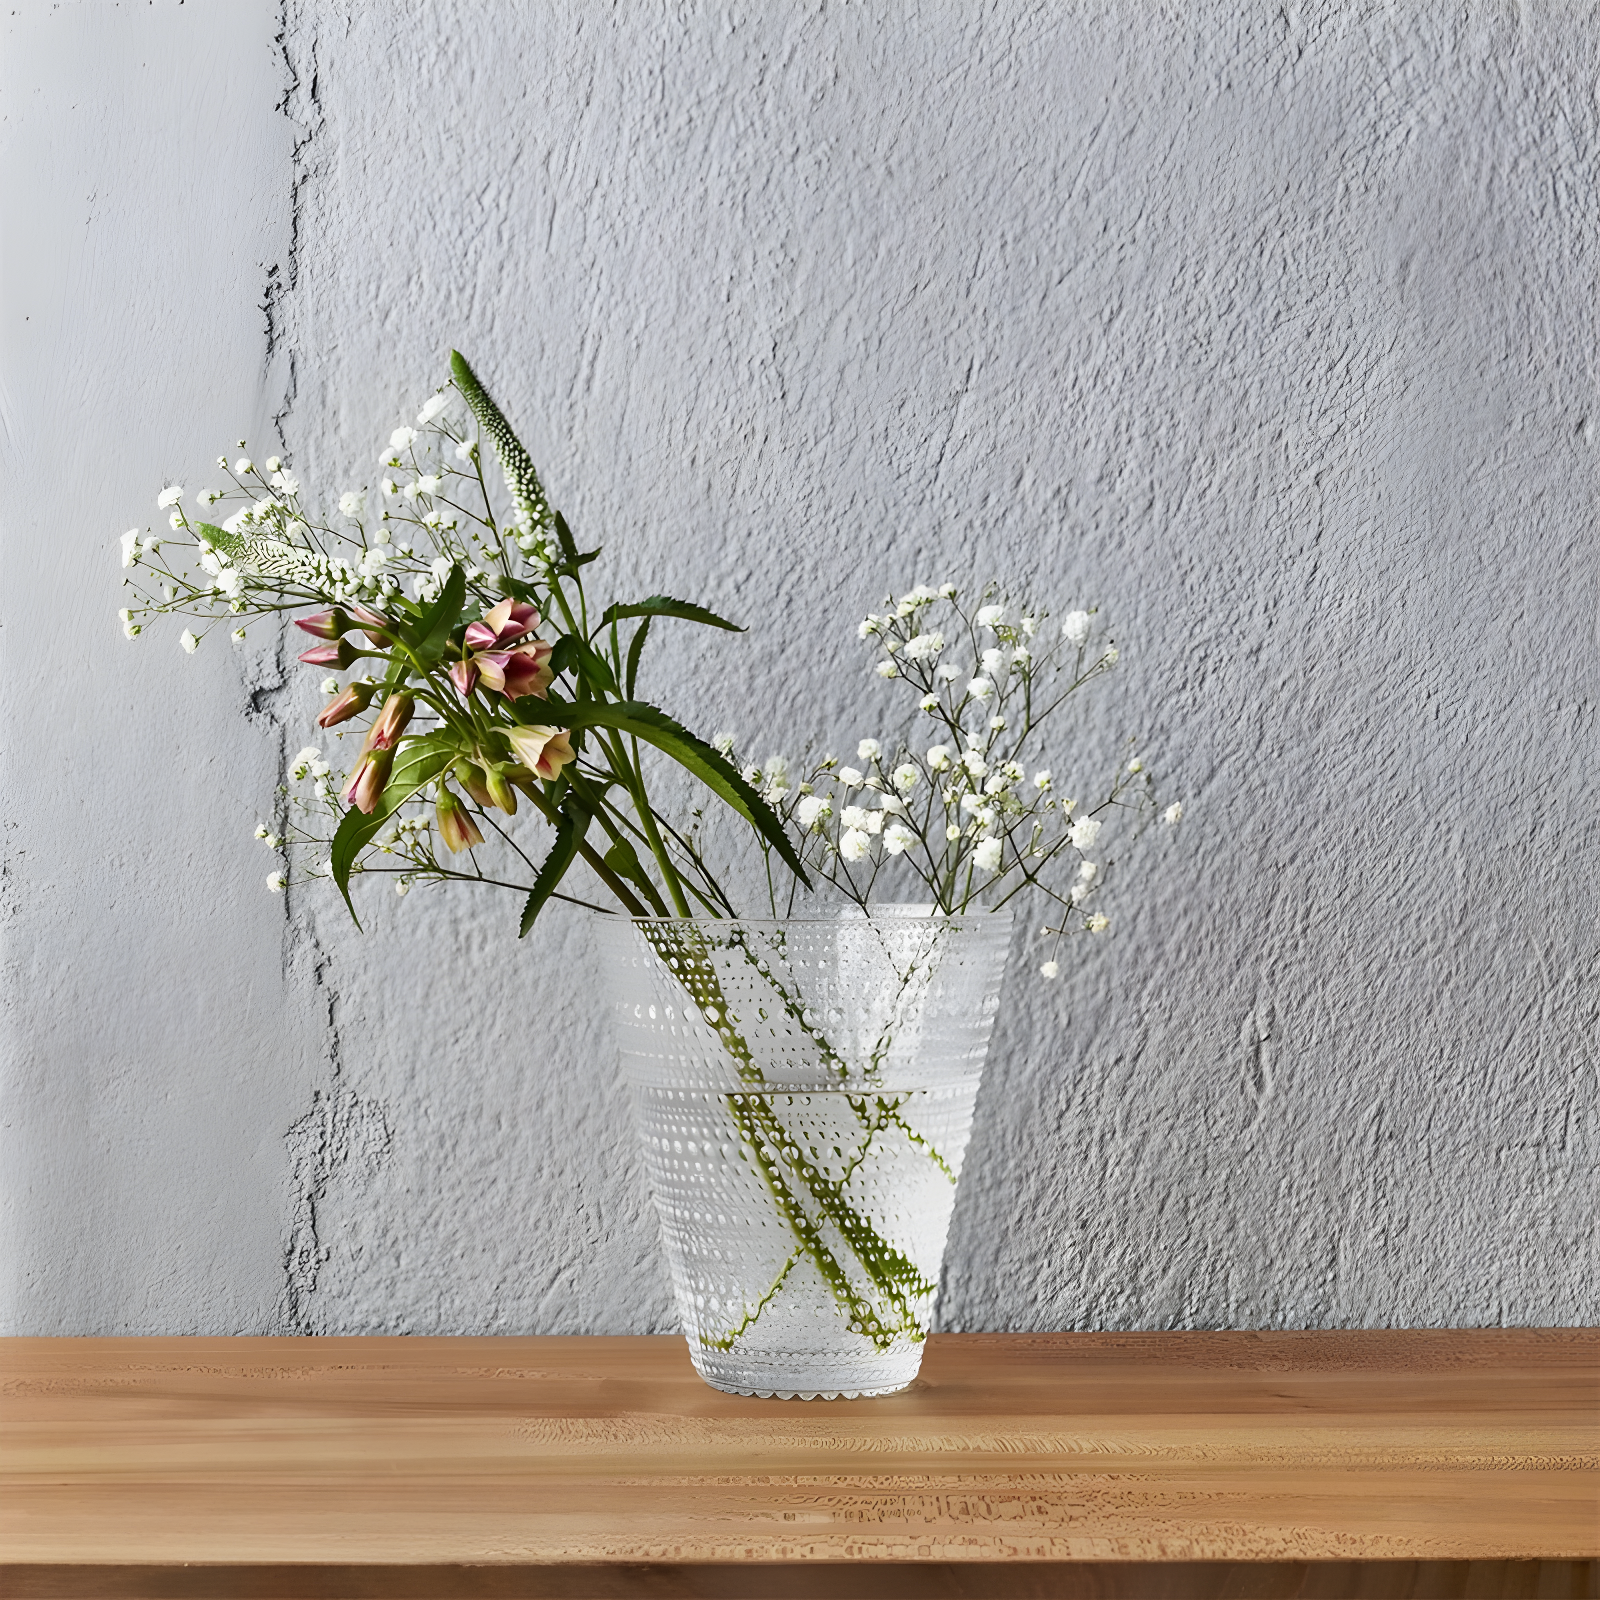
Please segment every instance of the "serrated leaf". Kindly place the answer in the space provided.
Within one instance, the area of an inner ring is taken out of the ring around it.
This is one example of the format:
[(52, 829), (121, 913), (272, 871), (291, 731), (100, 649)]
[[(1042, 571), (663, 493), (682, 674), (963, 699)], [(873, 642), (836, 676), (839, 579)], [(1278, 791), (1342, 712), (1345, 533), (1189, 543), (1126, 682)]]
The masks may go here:
[(406, 741), (400, 746), (387, 783), (370, 815), (352, 807), (346, 811), (332, 840), (330, 854), (331, 874), (359, 928), (360, 924), (349, 895), (349, 879), (356, 861), (395, 812), (420, 789), (440, 774), (458, 754), (455, 740), (447, 735), (432, 734)]
[(587, 701), (575, 703), (551, 700), (538, 702), (539, 721), (572, 729), (603, 725), (635, 736), (668, 754), (747, 821), (768, 841), (803, 885), (809, 887), (809, 880), (779, 817), (724, 757), (654, 706), (639, 701), (608, 702)]
[(557, 817), (555, 841), (539, 871), (524, 906), (519, 929), (519, 938), (526, 936), (577, 856), (588, 828), (591, 813), (570, 787), (562, 801)]
[(726, 619), (697, 604), (678, 600), (662, 595), (654, 595), (641, 602), (608, 607), (602, 619), (602, 627), (618, 620), (637, 617), (671, 616), (730, 631), (743, 632), (745, 628)]
[(625, 681), (625, 693), (631, 699), (634, 693), (643, 647), (650, 628), (651, 619), (647, 616), (636, 631), (631, 641), (626, 660)]

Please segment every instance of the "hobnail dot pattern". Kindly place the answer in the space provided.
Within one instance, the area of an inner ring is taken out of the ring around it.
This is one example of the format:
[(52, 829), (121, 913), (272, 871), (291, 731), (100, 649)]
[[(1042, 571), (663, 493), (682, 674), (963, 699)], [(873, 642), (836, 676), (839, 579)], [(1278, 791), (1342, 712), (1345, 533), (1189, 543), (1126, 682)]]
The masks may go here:
[(888, 915), (769, 923), (596, 919), (618, 1032), (682, 1321), (697, 1368), (709, 1383), (740, 1393), (805, 1397), (893, 1392), (915, 1378), (938, 1287), (939, 1269), (1008, 946), (1008, 917), (952, 919)]

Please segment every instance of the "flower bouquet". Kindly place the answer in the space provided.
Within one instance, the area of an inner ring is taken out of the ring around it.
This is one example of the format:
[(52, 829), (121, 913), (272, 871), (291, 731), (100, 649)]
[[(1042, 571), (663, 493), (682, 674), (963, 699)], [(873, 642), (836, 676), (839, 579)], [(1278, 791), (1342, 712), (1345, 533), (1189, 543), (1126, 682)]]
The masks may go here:
[[(1152, 775), (1126, 751), (1093, 797), (1067, 796), (1040, 757), (1042, 727), (1069, 697), (1113, 670), (1118, 652), (1087, 610), (1052, 619), (991, 586), (968, 599), (953, 586), (914, 588), (859, 625), (877, 674), (915, 701), (898, 741), (858, 740), (853, 759), (740, 761), (731, 736), (704, 741), (638, 691), (648, 643), (670, 621), (742, 631), (700, 604), (663, 595), (598, 604), (585, 582), (601, 551), (583, 548), (549, 500), (529, 455), (466, 360), (453, 354), (452, 381), (389, 439), (376, 488), (343, 492), (334, 514), (314, 511), (281, 459), (218, 458), (228, 486), (196, 495), (193, 513), (179, 485), (161, 491), (166, 530), (129, 530), (121, 547), (135, 601), (120, 613), (129, 638), (160, 614), (184, 617), (183, 649), (286, 615), (311, 642), (299, 659), (325, 675), (318, 726), (338, 740), (361, 733), (353, 759), (311, 743), (292, 760), (272, 818), (256, 831), (276, 856), (272, 890), (329, 878), (355, 917), (354, 884), (386, 877), (402, 895), (416, 885), (467, 883), (516, 893), (524, 935), (553, 899), (592, 909), (685, 1329), (699, 1371), (724, 1389), (786, 1395), (882, 1393), (911, 1381), (931, 1319), (942, 1251), (1019, 895), (1047, 902), (1045, 978), (1059, 974), (1061, 940), (1109, 926), (1098, 905), (1112, 862), (1099, 847), (1109, 820), (1131, 839), (1157, 814)], [(761, 858), (765, 902), (745, 916), (706, 843), (706, 805), (716, 805)], [(678, 814), (651, 799), (670, 765), (705, 798)]]

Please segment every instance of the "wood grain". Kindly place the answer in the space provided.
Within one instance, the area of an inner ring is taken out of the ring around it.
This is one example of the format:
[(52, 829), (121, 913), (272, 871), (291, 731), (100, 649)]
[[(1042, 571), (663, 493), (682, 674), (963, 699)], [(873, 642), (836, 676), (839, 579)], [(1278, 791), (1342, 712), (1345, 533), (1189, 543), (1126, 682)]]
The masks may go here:
[(1600, 1335), (1583, 1331), (936, 1336), (914, 1389), (874, 1402), (778, 1402), (720, 1395), (695, 1378), (680, 1338), (0, 1340), (0, 1562), (12, 1583), (87, 1564), (174, 1569), (180, 1564), (392, 1566), (755, 1563), (1454, 1562), (1600, 1556), (1596, 1468), (1600, 1434)]

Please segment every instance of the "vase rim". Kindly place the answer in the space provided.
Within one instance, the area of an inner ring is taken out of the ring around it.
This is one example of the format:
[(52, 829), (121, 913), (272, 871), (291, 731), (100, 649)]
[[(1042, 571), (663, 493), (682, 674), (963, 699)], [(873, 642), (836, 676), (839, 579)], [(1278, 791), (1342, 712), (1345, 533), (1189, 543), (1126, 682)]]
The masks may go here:
[(1009, 907), (959, 914), (944, 914), (927, 903), (884, 902), (867, 910), (854, 906), (808, 911), (780, 917), (743, 916), (723, 917), (699, 916), (631, 916), (621, 913), (594, 911), (588, 920), (601, 924), (728, 926), (732, 925), (776, 927), (803, 923), (835, 925), (878, 920), (903, 922), (920, 920), (958, 926), (1007, 926), (1014, 920), (1014, 910)]

